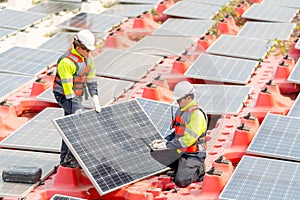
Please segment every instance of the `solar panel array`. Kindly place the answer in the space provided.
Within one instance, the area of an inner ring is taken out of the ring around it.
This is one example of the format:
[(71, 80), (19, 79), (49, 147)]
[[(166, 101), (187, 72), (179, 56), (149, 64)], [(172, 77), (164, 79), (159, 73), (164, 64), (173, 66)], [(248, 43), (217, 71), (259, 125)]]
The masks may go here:
[(231, 1), (229, 0), (185, 0), (188, 1), (195, 2), (199, 3), (206, 4), (216, 5), (223, 6), (229, 3)]
[(87, 200), (85, 199), (79, 198), (68, 196), (57, 194), (56, 194), (49, 200)]
[(264, 4), (275, 5), (277, 5), (287, 7), (300, 8), (300, 1), (296, 0), (284, 0), (286, 1), (278, 0), (265, 0), (261, 2)]
[(300, 96), (298, 93), (298, 96), (294, 102), (291, 108), (288, 113), (288, 116), (295, 117), (300, 117)]
[(207, 80), (223, 82), (235, 83), (240, 84), (247, 84), (252, 74), (259, 63), (258, 61), (249, 60), (219, 56), (212, 55), (206, 54), (201, 54), (192, 64), (185, 73), (184, 75), (189, 78), (193, 78)]
[(164, 11), (163, 14), (171, 16), (186, 18), (199, 19), (212, 19), (215, 15), (220, 10), (221, 6), (204, 4), (194, 2), (186, 1), (180, 1), (178, 2), (172, 6), (171, 6)]
[(221, 55), (234, 57), (241, 58), (257, 60), (263, 59), (266, 55), (272, 44), (272, 42), (271, 41), (248, 38), (234, 36), (228, 35), (221, 35), (206, 51), (207, 53)]
[(284, 159), (300, 161), (300, 151), (299, 147), (300, 137), (300, 128), (299, 124), (300, 122), (300, 118), (287, 116), (277, 115), (268, 113), (264, 119), (252, 141), (248, 147), (247, 152), (252, 154), (261, 155)]
[(195, 97), (197, 101), (204, 110), (209, 114), (217, 115), (228, 114), (238, 114), (252, 89), (251, 87), (245, 86), (223, 85), (198, 84), (194, 84), (195, 90)]
[(153, 5), (149, 4), (117, 4), (102, 12), (104, 14), (120, 16), (127, 17), (134, 17), (138, 16), (146, 11), (150, 11), (153, 7)]
[(153, 69), (163, 58), (163, 57), (138, 53), (127, 51), (112, 49), (106, 49), (102, 53), (95, 57), (95, 64), (96, 74), (99, 76), (104, 76), (109, 77), (118, 78), (131, 81), (138, 81)]
[(26, 11), (21, 11), (10, 9), (2, 9), (4, 10), (0, 10), (0, 19), (1, 19), (0, 23), (0, 27), (4, 28), (8, 28), (18, 30), (24, 29), (38, 22), (47, 17), (47, 15), (39, 13), (37, 13)]
[(211, 20), (201, 20), (185, 19), (169, 18), (168, 20), (164, 22), (161, 26), (152, 32), (152, 35), (174, 36), (202, 36), (211, 28), (215, 21)]
[(128, 51), (138, 53), (166, 56), (175, 55), (181, 55), (185, 53), (187, 49), (187, 48), (191, 46), (193, 41), (192, 38), (188, 37), (168, 36), (145, 36), (144, 38), (140, 40), (129, 48)]
[(161, 138), (159, 133), (142, 108), (136, 100), (132, 100), (127, 102), (116, 104), (102, 108), (100, 113), (93, 111), (84, 112), (82, 115), (72, 115), (53, 120), (56, 126), (67, 145), (99, 193), (102, 195), (115, 190), (126, 185), (155, 174), (167, 169), (152, 158), (149, 153), (149, 148), (143, 141), (150, 143), (155, 139)]
[(17, 75), (5, 74), (1, 74), (0, 72), (0, 81), (1, 79), (0, 86), (0, 101), (3, 101), (8, 95), (13, 93), (15, 91), (22, 88), (26, 84), (33, 80), (33, 78), (31, 77), (21, 76)]
[(261, 22), (246, 22), (246, 23), (239, 32), (237, 36), (251, 38), (260, 39), (271, 40), (275, 39), (282, 40), (288, 40), (292, 34), (293, 30), (296, 26), (296, 24), (290, 23), (281, 23)]
[[(59, 162), (59, 154), (44, 153), (38, 152), (24, 151), (14, 150), (0, 149), (0, 169), (1, 173), (4, 169), (8, 169), (14, 166), (33, 167), (37, 167), (42, 168), (42, 175), (41, 179), (44, 180), (53, 172), (54, 168)], [(22, 199), (32, 190), (38, 185), (36, 184), (12, 183), (8, 182), (3, 182), (3, 178), (0, 178), (0, 197), (6, 197)]]
[(77, 10), (81, 8), (81, 4), (79, 3), (58, 2), (52, 1), (44, 1), (28, 9), (28, 11), (32, 12), (50, 14), (55, 13), (59, 13), (59, 12), (68, 10), (69, 11)]
[(296, 83), (300, 84), (300, 60), (298, 60), (295, 65), (290, 74), (291, 75), (289, 75), (287, 80), (290, 82)]
[[(97, 78), (98, 86), (99, 97), (100, 103), (102, 106), (107, 105), (111, 103), (121, 96), (124, 92), (132, 87), (134, 83), (129, 81), (120, 80), (105, 78)], [(56, 103), (56, 101), (53, 94), (51, 87), (50, 89), (46, 90), (38, 96), (37, 95), (37, 99), (49, 102), (52, 102)], [(93, 107), (92, 104), (92, 98), (90, 97), (87, 99), (84, 98), (82, 104), (87, 108), (89, 108)]]
[(111, 15), (100, 14), (88, 13), (79, 13), (73, 17), (57, 25), (60, 27), (64, 29), (78, 31), (83, 29), (87, 29), (95, 33), (106, 33), (114, 27), (118, 25), (126, 19), (127, 18), (119, 16)]
[(272, 199), (298, 199), (300, 192), (300, 163), (256, 157), (244, 156), (243, 157), (236, 168), (233, 174), (224, 188), (219, 197), (220, 200), (237, 199), (235, 200), (249, 199), (253, 200)]
[(117, 2), (121, 3), (136, 4), (157, 4), (161, 1), (159, 0), (117, 0)]
[(4, 139), (0, 143), (0, 147), (4, 147), (9, 148), (16, 149), (33, 150), (47, 152), (60, 152), (61, 138), (51, 121), (51, 120), (59, 117), (64, 116), (64, 111), (60, 108), (47, 108), (42, 111), (32, 119)]
[(20, 47), (15, 46), (5, 51), (0, 54), (0, 72), (11, 73), (17, 74), (24, 75), (34, 76), (44, 71), (49, 67), (55, 65), (56, 61), (61, 54), (60, 53), (43, 50)]
[(257, 4), (255, 3), (248, 9), (242, 14), (242, 17), (246, 19), (253, 20), (263, 21), (274, 22), (291, 22), (295, 16), (298, 11), (294, 8), (289, 8), (266, 4)]
[(162, 137), (166, 138), (165, 137), (173, 132), (174, 131), (170, 128), (172, 117), (172, 115), (175, 115), (175, 113), (178, 108), (178, 106), (173, 105), (166, 103), (152, 100), (143, 98), (136, 98), (136, 99), (141, 105), (150, 119), (159, 131)]

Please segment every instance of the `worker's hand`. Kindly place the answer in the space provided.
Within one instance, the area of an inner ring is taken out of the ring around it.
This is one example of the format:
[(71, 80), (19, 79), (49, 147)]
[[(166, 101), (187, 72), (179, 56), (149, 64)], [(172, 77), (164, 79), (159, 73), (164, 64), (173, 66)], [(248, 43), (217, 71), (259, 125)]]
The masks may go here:
[(162, 139), (162, 141), (158, 143), (154, 143), (152, 146), (153, 150), (159, 150), (166, 149), (167, 148), (166, 143), (166, 141), (163, 141)]
[(80, 116), (83, 112), (83, 110), (81, 109), (77, 109), (75, 112), (75, 114), (80, 114)]
[(99, 100), (98, 95), (93, 95), (93, 103), (95, 107), (96, 112), (101, 112), (101, 108)]
[(156, 144), (164, 142), (167, 142), (167, 140), (163, 139), (156, 139), (152, 141), (151, 143), (152, 147), (155, 143)]

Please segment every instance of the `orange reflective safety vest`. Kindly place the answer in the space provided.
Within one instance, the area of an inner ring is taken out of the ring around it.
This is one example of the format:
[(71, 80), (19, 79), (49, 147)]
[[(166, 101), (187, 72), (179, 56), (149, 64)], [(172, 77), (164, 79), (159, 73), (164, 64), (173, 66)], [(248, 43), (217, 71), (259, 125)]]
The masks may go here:
[[(91, 68), (89, 64), (88, 64), (81, 58), (77, 55), (73, 54), (69, 51), (62, 56), (58, 59), (58, 64), (63, 58), (67, 58), (74, 62), (74, 63), (76, 66), (76, 72), (77, 73), (73, 74), (73, 78), (72, 83), (73, 81), (73, 86), (72, 90), (74, 91), (75, 96), (82, 96), (84, 91), (84, 88), (88, 78)], [(64, 93), (69, 92), (71, 91), (63, 91), (61, 78), (57, 72), (56, 75), (53, 86), (53, 90), (65, 95), (69, 95)]]
[[(192, 113), (197, 110), (200, 110), (203, 114), (205, 118), (207, 125), (207, 116), (202, 109), (200, 109), (198, 105), (195, 105), (182, 112), (179, 108), (175, 115), (175, 119), (172, 120), (172, 125), (175, 130), (175, 139), (177, 139), (184, 136), (185, 132), (187, 132), (197, 139), (197, 140), (194, 144), (189, 146), (185, 148), (180, 148), (179, 151), (184, 152), (191, 153), (195, 153), (201, 151), (205, 151), (206, 149), (206, 130), (205, 128), (205, 132), (199, 134), (199, 135), (191, 130), (187, 130), (186, 124), (190, 122), (191, 116)], [(199, 145), (201, 145), (201, 149), (199, 149)]]

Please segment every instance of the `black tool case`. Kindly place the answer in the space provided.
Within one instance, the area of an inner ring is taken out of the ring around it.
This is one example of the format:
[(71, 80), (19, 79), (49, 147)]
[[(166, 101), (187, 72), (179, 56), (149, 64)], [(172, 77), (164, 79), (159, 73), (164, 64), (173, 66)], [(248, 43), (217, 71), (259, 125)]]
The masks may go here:
[(2, 173), (2, 177), (4, 182), (8, 182), (23, 183), (33, 184), (39, 181), (40, 181), (42, 173), (42, 169), (37, 167), (28, 167), (18, 166), (14, 166), (9, 169), (4, 169)]

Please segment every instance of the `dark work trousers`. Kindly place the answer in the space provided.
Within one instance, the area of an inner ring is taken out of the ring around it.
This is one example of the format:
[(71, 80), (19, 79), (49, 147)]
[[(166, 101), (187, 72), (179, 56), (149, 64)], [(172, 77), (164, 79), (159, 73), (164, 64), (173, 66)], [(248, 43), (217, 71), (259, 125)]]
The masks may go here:
[[(53, 92), (55, 98), (57, 102), (64, 110), (64, 115), (66, 116), (72, 114), (73, 114), (79, 109), (84, 109), (81, 102), (83, 102), (82, 101), (81, 97), (77, 97), (70, 99), (66, 99), (65, 95), (55, 92)], [(69, 151), (69, 150), (67, 146), (63, 140), (62, 140), (60, 156), (60, 164), (63, 163), (65, 158)]]
[(173, 169), (176, 175), (174, 180), (175, 184), (179, 187), (185, 187), (197, 180), (197, 179), (205, 174), (205, 164), (204, 162), (206, 157), (206, 153), (204, 152), (192, 153), (184, 153), (178, 154), (178, 152), (174, 149), (164, 149), (166, 150), (161, 150), (151, 151), (150, 153), (153, 158), (162, 164)]

